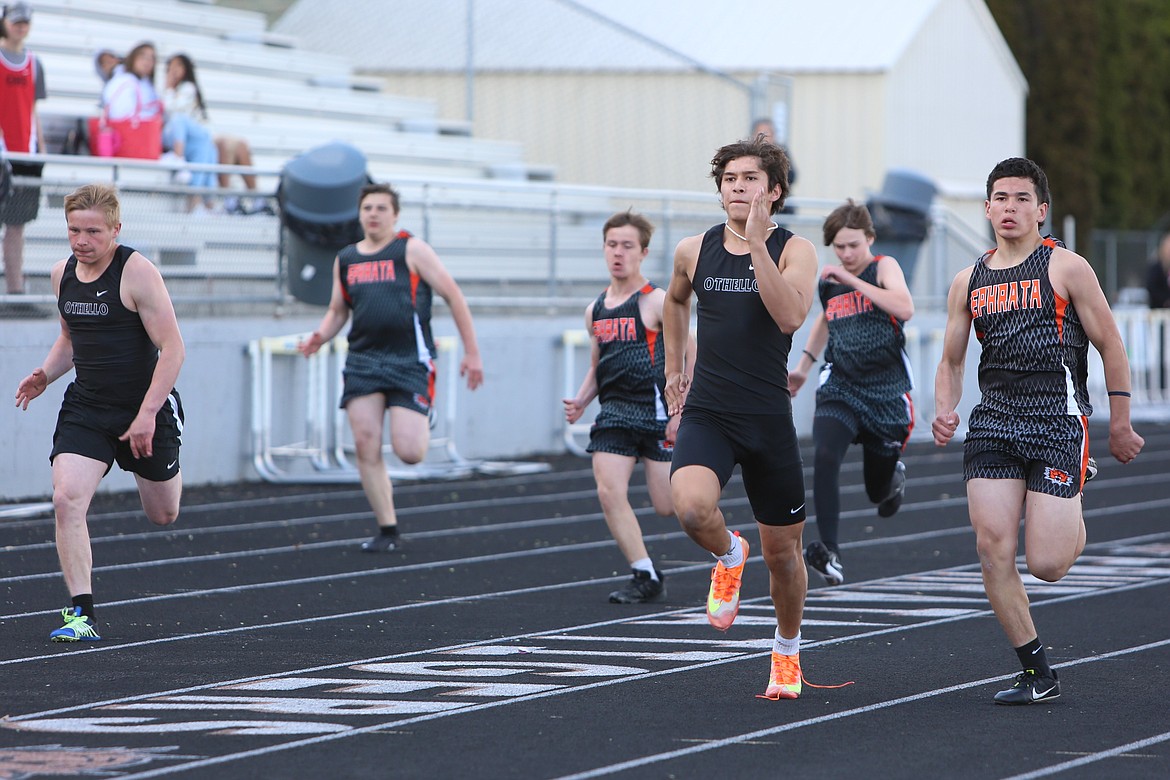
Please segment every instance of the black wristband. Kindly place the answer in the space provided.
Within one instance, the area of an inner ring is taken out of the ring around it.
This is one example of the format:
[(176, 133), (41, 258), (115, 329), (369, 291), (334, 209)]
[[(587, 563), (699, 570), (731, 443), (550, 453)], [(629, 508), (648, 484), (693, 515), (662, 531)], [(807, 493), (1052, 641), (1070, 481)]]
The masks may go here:
[(1117, 396), (1129, 398), (1131, 397), (1131, 393), (1127, 391), (1108, 391), (1108, 397)]
[(812, 353), (805, 349), (802, 349), (802, 353), (810, 358), (811, 361), (815, 364), (817, 361), (817, 359)]

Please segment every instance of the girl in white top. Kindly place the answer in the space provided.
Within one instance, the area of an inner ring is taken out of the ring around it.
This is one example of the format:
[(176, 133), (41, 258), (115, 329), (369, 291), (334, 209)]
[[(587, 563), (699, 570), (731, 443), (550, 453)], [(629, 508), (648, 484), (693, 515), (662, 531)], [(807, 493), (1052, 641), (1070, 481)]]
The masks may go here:
[(102, 95), (102, 104), (109, 119), (150, 118), (159, 115), (162, 109), (153, 81), (156, 58), (155, 47), (149, 43), (140, 43), (125, 58), (122, 70), (116, 73), (105, 85)]

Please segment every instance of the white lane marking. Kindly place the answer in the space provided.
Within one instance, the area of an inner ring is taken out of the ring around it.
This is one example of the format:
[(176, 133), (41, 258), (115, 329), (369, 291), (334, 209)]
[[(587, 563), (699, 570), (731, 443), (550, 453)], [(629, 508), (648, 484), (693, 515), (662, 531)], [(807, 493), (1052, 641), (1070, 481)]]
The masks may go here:
[(1066, 762), (1030, 772), (1009, 777), (1003, 780), (1031, 780), (1056, 774), (1141, 749), (1170, 740), (1170, 732), (1165, 732), (1145, 739), (1129, 743), (1107, 750), (1089, 754)]
[[(822, 716), (746, 733), (689, 747), (596, 768), (585, 772), (561, 776), (554, 780), (585, 780), (645, 766), (776, 735), (785, 732), (839, 720), (977, 687), (1008, 679), (1015, 675), (1007, 675), (967, 682)], [(1078, 659), (1054, 665), (1058, 669), (1098, 662), (1114, 658), (1155, 649), (1170, 645), (1170, 638), (1147, 644)], [(151, 773), (131, 775), (135, 778), (151, 776)], [(1041, 776), (1035, 774), (1020, 777)]]

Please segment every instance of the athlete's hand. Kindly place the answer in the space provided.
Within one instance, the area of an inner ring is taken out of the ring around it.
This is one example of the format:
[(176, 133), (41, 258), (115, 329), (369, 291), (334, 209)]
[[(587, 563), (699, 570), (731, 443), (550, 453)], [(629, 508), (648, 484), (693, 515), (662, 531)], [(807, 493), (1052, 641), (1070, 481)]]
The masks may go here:
[(753, 195), (745, 228), (745, 235), (750, 240), (755, 238), (761, 241), (766, 241), (768, 234), (768, 229), (772, 223), (770, 211), (771, 203), (765, 196), (765, 190), (762, 188)]
[(43, 393), (48, 384), (47, 376), (42, 368), (38, 367), (28, 376), (23, 379), (18, 386), (15, 398), (15, 405), (23, 410), (27, 410), (29, 402)]
[(852, 285), (852, 282), (857, 280), (857, 277), (839, 265), (827, 265), (820, 271), (820, 278), (825, 281), (842, 283)]
[(960, 421), (958, 414), (954, 411), (937, 415), (932, 424), (932, 432), (937, 446), (946, 446), (954, 436)]
[(320, 349), (324, 342), (322, 338), (318, 332), (314, 331), (307, 339), (299, 342), (297, 346), (298, 351), (306, 357), (313, 355)]
[(565, 398), (561, 400), (563, 401), (566, 422), (570, 424), (575, 423), (583, 414), (587, 404), (582, 404), (575, 398)]
[(665, 440), (672, 444), (676, 441), (679, 427), (681, 420), (681, 415), (672, 415), (668, 421), (665, 432)]
[(667, 377), (665, 391), (668, 415), (673, 416), (682, 413), (686, 395), (689, 391), (690, 379), (684, 372), (676, 372)]
[(140, 412), (135, 418), (128, 429), (119, 437), (119, 441), (128, 441), (134, 458), (150, 458), (153, 454), (153, 438), (155, 430), (155, 416)]
[(1110, 450), (1115, 459), (1124, 464), (1130, 463), (1139, 454), (1145, 443), (1143, 438), (1128, 425), (1114, 430), (1111, 426), (1109, 442)]
[(460, 376), (465, 377), (467, 381), (467, 385), (470, 390), (475, 390), (482, 384), (484, 379), (482, 359), (478, 353), (473, 354), (465, 354), (461, 362), (460, 369)]
[(799, 390), (807, 380), (808, 371), (797, 368), (788, 373), (788, 386), (791, 397), (795, 398)]

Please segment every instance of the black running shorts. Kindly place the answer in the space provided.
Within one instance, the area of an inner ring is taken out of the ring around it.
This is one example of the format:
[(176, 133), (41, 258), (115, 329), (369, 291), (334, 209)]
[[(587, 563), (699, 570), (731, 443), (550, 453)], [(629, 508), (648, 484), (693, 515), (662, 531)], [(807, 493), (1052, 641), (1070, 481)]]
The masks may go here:
[(179, 473), (179, 454), (185, 417), (178, 392), (174, 389), (156, 416), (156, 426), (152, 444), (152, 457), (135, 459), (128, 441), (119, 441), (137, 415), (136, 409), (89, 404), (78, 400), (72, 383), (65, 393), (54, 434), (50, 463), (58, 455), (64, 453), (76, 454), (106, 463), (108, 473), (115, 460), (120, 468), (154, 482), (166, 482)]
[(348, 352), (343, 373), (343, 392), (339, 407), (344, 408), (353, 398), (380, 393), (385, 396), (387, 407), (398, 406), (428, 415), (433, 407), (436, 375), (432, 364), (425, 364), (415, 361), (405, 361), (363, 352)]
[(626, 428), (593, 426), (590, 432), (590, 441), (586, 451), (592, 453), (601, 452), (633, 457), (642, 457), (652, 461), (667, 462), (672, 461), (673, 443), (665, 440), (665, 425), (660, 433), (654, 433)]
[(1071, 415), (1031, 416), (1009, 415), (978, 406), (972, 411), (964, 446), (964, 479), (1008, 479), (1025, 481), (1029, 491), (1065, 498), (1075, 498), (1082, 490), (1089, 449), (1086, 417)]
[(687, 407), (683, 411), (672, 459), (672, 477), (681, 468), (694, 465), (706, 467), (716, 474), (722, 487), (726, 486), (736, 464), (740, 465), (745, 489), (756, 520), (764, 525), (783, 526), (799, 524), (806, 518), (803, 466), (791, 414), (763, 415), (744, 415)]

